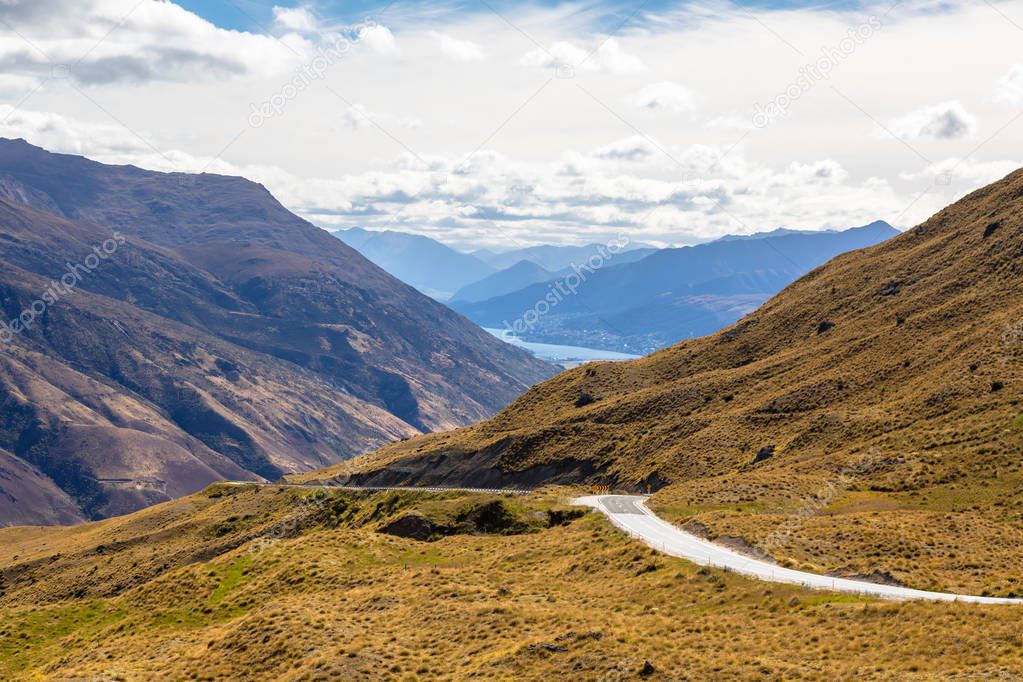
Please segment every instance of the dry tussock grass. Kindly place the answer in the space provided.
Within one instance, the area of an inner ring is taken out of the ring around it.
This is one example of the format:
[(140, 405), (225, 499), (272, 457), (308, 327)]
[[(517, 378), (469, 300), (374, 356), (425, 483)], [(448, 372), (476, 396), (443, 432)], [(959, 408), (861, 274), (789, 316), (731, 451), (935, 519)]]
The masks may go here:
[[(518, 535), (457, 535), (421, 543), (375, 531), (391, 517), (413, 510), (438, 519), (483, 498), (450, 495), (417, 498), (339, 493), (310, 508), (305, 491), (244, 489), (219, 497), (199, 496), (85, 528), (4, 532), (2, 625), (0, 629), (0, 678), (73, 680), (228, 679), (262, 680), (573, 679), (585, 680), (886, 679), (982, 678), (1023, 676), (1023, 610), (960, 605), (886, 603), (760, 583), (664, 557), (629, 540), (593, 514), (561, 526)], [(538, 496), (509, 502), (525, 518), (556, 505), (551, 497)], [(268, 543), (261, 538), (282, 519), (298, 519), (280, 539)], [(655, 672), (639, 677), (647, 660)], [(343, 519), (328, 511), (344, 507)]]

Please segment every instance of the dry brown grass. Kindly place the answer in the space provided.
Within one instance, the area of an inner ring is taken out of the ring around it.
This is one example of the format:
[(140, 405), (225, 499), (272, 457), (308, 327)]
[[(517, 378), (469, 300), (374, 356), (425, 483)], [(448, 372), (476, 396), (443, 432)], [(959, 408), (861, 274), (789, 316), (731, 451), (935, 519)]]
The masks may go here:
[[(765, 584), (658, 555), (626, 538), (596, 514), (541, 532), (516, 535), (456, 535), (428, 544), (375, 532), (386, 519), (413, 509), (439, 519), (481, 497), (332, 494), (324, 504), (310, 506), (301, 490), (243, 489), (219, 497), (197, 496), (118, 519), (73, 529), (19, 529), (2, 532), (4, 589), (0, 635), (0, 678), (80, 680), (275, 680), (350, 679), (635, 680), (649, 660), (657, 680), (866, 679), (1009, 679), (1023, 675), (1023, 610), (948, 604), (897, 604)], [(558, 505), (549, 495), (509, 501), (523, 516)], [(284, 537), (268, 542), (259, 538), (286, 519)], [(322, 510), (344, 508), (341, 518)]]

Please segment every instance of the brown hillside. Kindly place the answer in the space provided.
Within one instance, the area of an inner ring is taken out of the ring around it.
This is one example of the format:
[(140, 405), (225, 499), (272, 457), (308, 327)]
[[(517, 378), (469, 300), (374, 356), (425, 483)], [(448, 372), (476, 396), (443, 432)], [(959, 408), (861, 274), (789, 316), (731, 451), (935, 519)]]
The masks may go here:
[(0, 524), (36, 523), (59, 518), (67, 495), (86, 519), (118, 514), (195, 491), (214, 481), (268, 479), (325, 466), (418, 432), (451, 428), (489, 416), (554, 369), (505, 343), (393, 278), (335, 238), (285, 210), (263, 187), (240, 178), (155, 173), (128, 166), (106, 166), (79, 157), (51, 154), (23, 142), (0, 140), (0, 320), (5, 324), (41, 303), (72, 266), (82, 266), (100, 245), (118, 243), (117, 249), (35, 317), (23, 333), (0, 336), (0, 446), (64, 492), (41, 497), (25, 475), (8, 480), (0, 497)]
[[(532, 484), (544, 480), (583, 481), (662, 490), (654, 499), (664, 512), (701, 522), (710, 534), (744, 535), (755, 544), (774, 545), (773, 530), (785, 525), (785, 545), (765, 547), (785, 560), (822, 570), (870, 571), (882, 567), (896, 575), (947, 587), (972, 586), (1008, 589), (1006, 583), (987, 583), (989, 572), (1021, 538), (1023, 443), (1021, 363), (1023, 356), (1023, 170), (970, 195), (914, 229), (879, 246), (841, 256), (804, 277), (735, 326), (712, 336), (680, 344), (638, 361), (583, 366), (536, 387), (491, 420), (457, 431), (414, 439), (305, 478), (340, 477), (362, 482)], [(929, 561), (919, 559), (930, 534), (956, 536), (927, 549)], [(944, 514), (955, 512), (964, 528), (952, 534)], [(1013, 575), (1011, 584), (1023, 592), (1023, 576)], [(967, 572), (964, 555), (979, 563)]]
[(71, 498), (52, 481), (33, 466), (4, 450), (0, 450), (0, 515), (7, 522), (2, 525), (13, 525), (12, 521), (16, 518), (20, 525), (51, 525), (80, 523), (84, 520), (78, 507)]

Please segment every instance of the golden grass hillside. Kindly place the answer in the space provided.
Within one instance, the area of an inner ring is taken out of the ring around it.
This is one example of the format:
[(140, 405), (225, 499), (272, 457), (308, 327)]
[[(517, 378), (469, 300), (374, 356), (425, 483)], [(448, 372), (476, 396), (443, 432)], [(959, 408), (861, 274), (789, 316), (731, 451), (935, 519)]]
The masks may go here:
[(922, 587), (1023, 594), (1021, 534), (1023, 515), (1023, 419), (1021, 369), (1023, 358), (1023, 170), (956, 202), (920, 226), (876, 247), (843, 255), (802, 278), (738, 324), (713, 336), (685, 342), (635, 362), (586, 365), (533, 388), (493, 419), (455, 431), (412, 439), (298, 480), (331, 478), (367, 483), (443, 483), (528, 486), (550, 481), (602, 483), (658, 491), (652, 505), (681, 522), (691, 522), (711, 537), (734, 536), (784, 562), (830, 572), (877, 575)]
[[(597, 514), (573, 515), (558, 502), (562, 490), (515, 498), (457, 494), (370, 493), (222, 486), (117, 519), (71, 528), (0, 529), (0, 679), (9, 680), (518, 680), (565, 679), (613, 682), (628, 680), (1015, 679), (1023, 674), (1023, 610), (1011, 607), (889, 603), (760, 583), (659, 555), (623, 536)], [(411, 515), (452, 530), (424, 542), (381, 532)], [(502, 508), (501, 522), (488, 526), (478, 510)]]

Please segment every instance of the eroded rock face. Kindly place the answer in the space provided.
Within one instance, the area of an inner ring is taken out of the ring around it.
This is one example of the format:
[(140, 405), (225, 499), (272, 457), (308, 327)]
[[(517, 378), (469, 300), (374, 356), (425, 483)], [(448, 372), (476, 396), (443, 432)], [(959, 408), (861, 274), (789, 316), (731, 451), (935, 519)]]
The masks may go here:
[(752, 463), (755, 464), (765, 461), (773, 457), (775, 453), (775, 445), (768, 445), (758, 450), (754, 457)]
[(453, 535), (514, 535), (536, 532), (542, 529), (567, 524), (585, 515), (585, 511), (578, 509), (561, 509), (535, 510), (527, 513), (508, 504), (502, 499), (480, 501), (461, 509), (442, 520), (428, 518), (418, 511), (402, 513), (387, 522), (377, 530), (383, 533), (423, 541), (430, 541)]
[(457, 518), (459, 525), (470, 532), (478, 532), (486, 534), (503, 533), (521, 533), (527, 530), (526, 524), (512, 512), (502, 500), (498, 499), (475, 506)]

